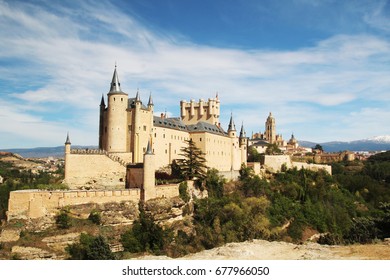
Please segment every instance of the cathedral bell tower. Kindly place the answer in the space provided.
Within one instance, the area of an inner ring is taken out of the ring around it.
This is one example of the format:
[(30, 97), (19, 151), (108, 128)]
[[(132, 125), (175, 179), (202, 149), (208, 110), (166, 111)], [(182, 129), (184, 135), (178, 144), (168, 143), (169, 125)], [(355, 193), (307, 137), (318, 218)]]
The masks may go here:
[(265, 124), (265, 128), (266, 128), (265, 132), (266, 140), (271, 144), (275, 143), (276, 141), (276, 131), (275, 118), (273, 117), (271, 112), (270, 112)]

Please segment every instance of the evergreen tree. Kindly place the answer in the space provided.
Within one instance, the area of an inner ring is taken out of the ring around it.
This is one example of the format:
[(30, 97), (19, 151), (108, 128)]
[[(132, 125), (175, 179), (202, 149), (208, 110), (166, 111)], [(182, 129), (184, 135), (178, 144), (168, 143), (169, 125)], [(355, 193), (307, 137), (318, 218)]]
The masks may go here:
[(133, 253), (142, 252), (151, 252), (158, 255), (162, 253), (166, 244), (169, 244), (171, 240), (170, 232), (169, 230), (165, 230), (155, 222), (151, 214), (145, 212), (144, 206), (140, 203), (140, 215), (138, 220), (134, 221), (132, 228), (121, 235), (121, 242), (125, 250)]
[(205, 163), (206, 161), (203, 152), (196, 146), (194, 142), (190, 139), (185, 141), (189, 145), (182, 148), (181, 151), (183, 153), (179, 154), (185, 158), (181, 159), (177, 159), (177, 164), (180, 168), (181, 174), (184, 179), (204, 179), (206, 176), (206, 171), (207, 167)]

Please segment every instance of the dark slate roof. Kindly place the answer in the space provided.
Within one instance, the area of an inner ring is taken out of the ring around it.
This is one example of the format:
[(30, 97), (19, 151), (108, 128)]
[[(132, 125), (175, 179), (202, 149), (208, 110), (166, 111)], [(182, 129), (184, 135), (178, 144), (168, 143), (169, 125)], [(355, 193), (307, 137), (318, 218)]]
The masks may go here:
[(183, 131), (190, 132), (206, 132), (220, 135), (227, 136), (227, 133), (221, 128), (215, 125), (207, 123), (208, 122), (198, 122), (197, 124), (191, 125), (185, 125), (180, 118), (163, 118), (156, 116), (155, 115), (153, 120), (154, 126), (161, 127)]
[(202, 121), (196, 124), (187, 126), (189, 132), (205, 132), (222, 135), (225, 136), (227, 135), (225, 131), (222, 128), (212, 124), (206, 122), (202, 122)]
[(254, 146), (265, 146), (269, 144), (269, 142), (265, 140), (260, 140), (256, 141), (253, 145)]
[[(135, 106), (136, 98), (128, 98), (128, 108), (135, 108)], [(142, 104), (142, 101), (141, 104), (141, 108), (146, 110), (147, 108), (146, 106)]]
[(187, 131), (187, 129), (186, 125), (182, 122), (180, 118), (163, 118), (156, 116), (153, 117), (153, 122), (154, 126), (161, 127), (163, 127), (171, 129), (179, 130), (183, 131)]

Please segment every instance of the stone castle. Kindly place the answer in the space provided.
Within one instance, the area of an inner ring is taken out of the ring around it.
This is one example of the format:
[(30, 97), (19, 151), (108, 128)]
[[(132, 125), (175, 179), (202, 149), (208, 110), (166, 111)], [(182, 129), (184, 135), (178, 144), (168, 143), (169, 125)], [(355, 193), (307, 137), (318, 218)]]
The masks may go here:
[[(182, 158), (181, 149), (188, 144), (184, 141), (191, 139), (203, 153), (208, 167), (217, 169), (227, 180), (237, 178), (242, 163), (247, 164), (247, 153), (249, 145), (255, 148), (261, 153), (268, 144), (275, 144), (284, 151), (285, 155), (265, 156), (263, 163), (248, 163), (254, 170), (256, 174), (262, 174), (267, 170), (271, 172), (280, 171), (283, 165), (289, 168), (306, 168), (314, 170), (324, 169), (331, 173), (330, 166), (293, 162), (288, 154), (289, 150), (294, 151), (299, 148), (294, 135), (287, 144), (280, 135), (276, 134), (275, 120), (271, 113), (267, 119), (264, 133), (253, 134), (251, 139), (247, 139), (243, 124), (238, 135), (232, 115), (226, 132), (219, 123), (220, 109), (220, 102), (217, 96), (206, 101), (201, 99), (197, 102), (193, 100), (180, 102), (180, 117), (172, 118), (165, 115), (154, 116), (154, 106), (151, 94), (146, 105), (142, 103), (139, 92), (133, 97), (129, 98), (127, 93), (123, 92), (120, 85), (116, 65), (107, 97), (107, 106), (103, 95), (100, 104), (99, 133), (99, 149), (72, 149), (68, 133), (65, 144), (65, 175), (64, 182), (71, 189), (66, 191), (50, 191), (24, 190), (11, 192), (7, 215), (8, 220), (15, 219), (31, 219), (54, 216), (63, 207), (94, 203), (98, 204), (146, 201), (155, 198), (171, 198), (179, 195), (179, 184), (155, 185), (155, 171), (166, 168), (175, 160)], [(189, 181), (189, 193), (198, 196), (192, 182)]]
[(151, 94), (145, 106), (141, 100), (139, 92), (133, 97), (122, 91), (116, 67), (115, 67), (110, 88), (107, 97), (107, 106), (103, 95), (100, 104), (99, 137), (99, 150), (72, 150), (68, 135), (66, 143), (65, 164), (65, 183), (72, 188), (76, 188), (87, 185), (123, 186), (133, 187), (131, 182), (127, 180), (128, 167), (144, 162), (144, 156), (148, 149), (148, 145), (153, 156), (154, 166), (156, 170), (169, 166), (174, 160), (181, 159), (181, 149), (187, 145), (185, 140), (192, 139), (195, 144), (203, 153), (209, 168), (215, 168), (227, 177), (238, 172), (242, 163), (246, 163), (247, 157), (247, 138), (243, 127), (238, 135), (232, 116), (226, 133), (219, 123), (220, 109), (220, 101), (217, 96), (206, 101), (201, 99), (197, 102), (193, 100), (180, 102), (181, 117), (167, 117), (165, 113), (154, 117), (154, 106)]

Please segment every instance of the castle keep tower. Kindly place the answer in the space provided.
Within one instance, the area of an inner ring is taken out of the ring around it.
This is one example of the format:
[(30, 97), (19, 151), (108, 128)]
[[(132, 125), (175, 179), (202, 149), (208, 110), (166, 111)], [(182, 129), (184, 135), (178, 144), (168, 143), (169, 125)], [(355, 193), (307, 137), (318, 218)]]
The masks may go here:
[(124, 93), (121, 89), (117, 72), (115, 65), (115, 68), (111, 84), (110, 90), (108, 94), (108, 106), (106, 110), (106, 120), (104, 130), (105, 135), (106, 133), (106, 145), (102, 148), (108, 152), (112, 152), (121, 153), (127, 151), (126, 147), (127, 133), (127, 116), (126, 111), (128, 104), (128, 94)]
[(107, 107), (105, 106), (104, 97), (102, 97), (100, 105), (99, 138), (99, 149), (103, 150), (111, 154), (115, 154), (127, 162), (131, 162), (136, 163), (143, 162), (143, 155), (147, 148), (147, 144), (152, 135), (153, 121), (153, 111), (154, 107), (151, 95), (150, 95), (147, 107), (143, 105), (138, 90), (135, 98), (128, 98), (128, 94), (122, 91), (119, 80), (116, 65), (115, 67), (110, 88), (110, 90), (107, 95)]

